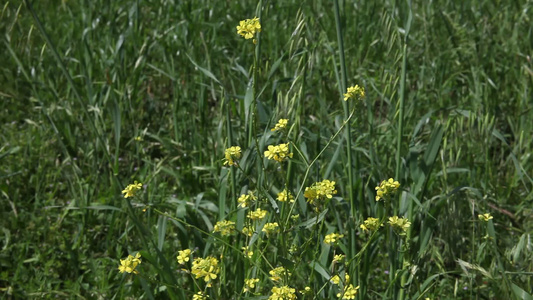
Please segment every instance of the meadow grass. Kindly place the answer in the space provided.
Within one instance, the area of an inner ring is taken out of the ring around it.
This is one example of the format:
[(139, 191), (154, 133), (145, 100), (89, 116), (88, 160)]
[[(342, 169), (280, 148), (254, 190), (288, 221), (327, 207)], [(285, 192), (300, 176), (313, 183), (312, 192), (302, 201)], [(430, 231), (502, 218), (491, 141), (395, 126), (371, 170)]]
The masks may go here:
[[(0, 298), (177, 299), (261, 299), (533, 299), (532, 211), (533, 81), (533, 3), (529, 1), (265, 1), (31, 1), (8, 1), (0, 7), (1, 56), (0, 87), (0, 161), (0, 228)], [(236, 33), (240, 20), (258, 17), (262, 28), (248, 40)], [(355, 84), (366, 91), (344, 102), (344, 93)], [(276, 162), (265, 152), (287, 154), (293, 155)], [(289, 120), (283, 129), (272, 131), (280, 119)], [(376, 202), (377, 191), (386, 191)]]

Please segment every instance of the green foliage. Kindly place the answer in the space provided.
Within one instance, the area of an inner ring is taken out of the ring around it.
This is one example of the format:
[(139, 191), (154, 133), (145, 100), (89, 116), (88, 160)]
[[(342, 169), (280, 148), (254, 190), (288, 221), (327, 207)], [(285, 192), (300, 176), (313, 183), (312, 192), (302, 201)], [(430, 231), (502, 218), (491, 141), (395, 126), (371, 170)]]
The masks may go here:
[[(220, 272), (208, 291), (213, 299), (265, 299), (278, 284), (269, 279), (271, 269), (282, 266), (292, 273), (283, 275), (285, 283), (296, 289), (299, 299), (335, 299), (340, 287), (330, 283), (331, 276), (340, 275), (342, 285), (359, 286), (358, 299), (532, 298), (532, 243), (533, 163), (531, 157), (533, 144), (531, 2), (458, 1), (356, 1), (267, 1), (134, 1), (97, 1), (8, 1), (0, 8), (1, 58), (0, 75), (0, 271), (0, 298), (107, 298), (190, 299), (206, 286), (202, 279), (195, 279), (175, 260), (179, 250), (193, 249), (192, 258), (213, 256), (220, 260)], [(249, 238), (242, 233), (249, 210), (238, 206), (237, 198), (254, 190), (254, 206), (268, 210), (268, 217), (258, 222), (258, 233)], [(337, 193), (311, 204), (306, 201), (306, 188), (325, 179), (334, 180)], [(259, 16), (262, 26), (255, 45), (237, 34), (238, 21)], [(280, 163), (263, 157), (268, 146), (289, 142), (293, 157)], [(401, 183), (400, 189), (385, 201), (375, 202), (376, 186), (392, 176)], [(119, 260), (138, 252), (143, 256), (138, 275), (118, 273)], [(360, 105), (343, 101), (346, 88), (355, 84), (365, 88), (366, 96)], [(236, 166), (223, 166), (224, 149), (239, 145), (243, 151)], [(233, 220), (238, 233), (228, 236), (212, 232), (217, 221)], [(411, 224), (399, 235), (386, 224), (393, 215), (407, 218)], [(359, 226), (370, 216), (385, 226), (374, 232), (364, 232)], [(135, 197), (125, 199), (121, 192), (136, 180), (144, 185)], [(286, 188), (295, 196), (295, 202), (279, 202), (276, 195)], [(243, 293), (244, 279), (259, 278), (253, 293)], [(280, 233), (260, 233), (263, 224), (277, 222)], [(344, 234), (338, 243), (323, 243), (326, 234)], [(285, 130), (270, 131), (281, 118), (290, 120)], [(345, 253), (345, 262), (332, 264), (333, 256)], [(490, 213), (494, 219), (482, 222), (477, 215)], [(244, 245), (255, 253), (249, 259), (241, 250)]]

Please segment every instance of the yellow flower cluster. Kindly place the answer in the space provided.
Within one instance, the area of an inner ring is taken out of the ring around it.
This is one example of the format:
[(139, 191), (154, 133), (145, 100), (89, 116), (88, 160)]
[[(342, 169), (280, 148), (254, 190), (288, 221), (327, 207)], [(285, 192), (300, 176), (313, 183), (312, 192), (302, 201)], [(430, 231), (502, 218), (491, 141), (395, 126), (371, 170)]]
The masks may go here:
[(492, 219), (493, 219), (493, 215), (492, 217), (490, 213), (489, 213), (485, 213), (487, 214), (479, 214), (478, 216), (479, 220), (481, 220), (487, 222)]
[[(255, 17), (252, 19), (247, 19), (240, 21), (238, 26), (236, 27), (237, 31), (238, 34), (242, 36), (246, 39), (250, 39), (254, 37), (254, 36), (257, 32), (261, 32), (261, 25), (259, 21), (259, 18)], [(254, 38), (253, 42), (256, 43), (256, 41)]]
[(233, 234), (235, 230), (235, 222), (224, 220), (216, 223), (214, 227), (214, 232), (219, 232), (222, 234), (220, 235), (227, 236)]
[(278, 131), (284, 129), (288, 124), (288, 119), (280, 119), (277, 124), (276, 124), (274, 128), (271, 129), (271, 131)]
[(345, 258), (345, 255), (343, 254), (337, 254), (339, 255), (334, 255), (333, 262), (343, 262)]
[(252, 279), (245, 279), (245, 286), (243, 290), (243, 292), (247, 292), (255, 288), (255, 284), (259, 282), (259, 279), (255, 278), (250, 278)]
[(273, 281), (281, 281), (282, 279), (282, 277), (289, 276), (292, 274), (283, 267), (278, 267), (273, 269), (269, 272), (269, 273), (271, 277), (269, 278)]
[(358, 292), (359, 286), (355, 287), (351, 284), (347, 285), (349, 286), (345, 286), (344, 291), (343, 293), (338, 293), (337, 296), (338, 298), (345, 299), (355, 299), (356, 296)]
[(178, 253), (177, 260), (179, 264), (184, 264), (190, 260), (190, 258), (191, 250), (189, 249), (184, 249), (186, 250), (182, 250), (178, 251)]
[(252, 258), (253, 254), (254, 254), (254, 252), (249, 250), (248, 246), (245, 246), (241, 248), (243, 252), (248, 258)]
[(261, 210), (263, 209), (259, 208), (257, 210), (249, 212), (247, 215), (248, 218), (252, 220), (260, 220), (264, 218), (266, 216), (267, 212), (266, 210)]
[(234, 147), (227, 148), (225, 151), (225, 156), (223, 165), (229, 165), (227, 166), (237, 165), (237, 164), (236, 160), (240, 159), (242, 155), (241, 150), (242, 149), (238, 146), (232, 146)]
[(273, 233), (278, 232), (279, 228), (279, 226), (277, 222), (273, 222), (275, 223), (266, 223), (263, 228), (262, 231), (266, 233), (266, 234), (270, 234)]
[(238, 207), (242, 207), (243, 208), (248, 207), (251, 203), (253, 201), (257, 200), (257, 198), (252, 191), (248, 191), (248, 193), (246, 194), (242, 194), (238, 199)]
[[(334, 284), (339, 285), (341, 279), (340, 278), (338, 275), (334, 275), (334, 276), (330, 278), (330, 281)], [(345, 274), (345, 282), (347, 282), (351, 279), (350, 278), (349, 274)]]
[(297, 298), (295, 294), (296, 290), (293, 288), (288, 287), (290, 286), (284, 286), (280, 287), (273, 287), (271, 291), (272, 291), (272, 295), (267, 299), (271, 300), (296, 300)]
[(204, 293), (200, 291), (193, 295), (193, 296), (192, 300), (206, 300), (209, 296), (204, 294)]
[(245, 226), (247, 227), (243, 227), (242, 232), (245, 235), (251, 237), (253, 235), (254, 231), (253, 227), (249, 226)]
[(142, 187), (142, 183), (138, 183), (137, 181), (134, 181), (134, 184), (129, 184), (122, 192), (122, 194), (126, 194), (124, 196), (124, 198), (133, 197), (136, 195), (137, 191), (139, 191)]
[(324, 243), (331, 245), (333, 245), (337, 243), (339, 239), (343, 238), (344, 236), (345, 235), (335, 233), (331, 233), (331, 234), (326, 235), (324, 239)]
[(138, 253), (134, 256), (130, 255), (125, 259), (121, 259), (120, 261), (120, 265), (118, 268), (120, 273), (125, 273), (123, 272), (138, 274), (138, 272), (136, 268), (140, 263), (141, 265), (141, 261), (140, 259), (141, 255), (142, 254)]
[(218, 274), (220, 270), (218, 266), (219, 261), (215, 258), (210, 256), (206, 258), (197, 258), (193, 260), (191, 272), (195, 277), (196, 279), (200, 278), (204, 278), (204, 280), (209, 288), (211, 285), (211, 281), (217, 278), (217, 274)]
[(378, 201), (382, 199), (387, 200), (391, 195), (397, 191), (400, 185), (398, 181), (396, 181), (392, 178), (387, 179), (389, 180), (385, 180), (380, 183), (380, 185), (375, 188), (377, 192), (376, 191), (376, 195), (375, 200)]
[(331, 181), (326, 179), (321, 182), (316, 182), (310, 187), (306, 187), (304, 192), (304, 196), (310, 204), (314, 205), (318, 207), (320, 205), (320, 201), (324, 201), (326, 199), (331, 199), (337, 192), (335, 189), (335, 181)]
[(276, 146), (270, 145), (268, 146), (268, 150), (264, 152), (264, 155), (267, 159), (276, 161), (281, 162), (288, 158), (292, 158), (294, 153), (290, 153), (289, 146), (288, 148), (289, 143), (284, 143), (286, 144), (281, 144)]
[(405, 235), (407, 231), (411, 224), (406, 218), (400, 218), (397, 216), (392, 216), (394, 217), (390, 217), (388, 222), (396, 233), (402, 236)]
[(287, 189), (284, 189), (284, 190), (277, 194), (277, 200), (281, 202), (285, 202), (289, 201), (291, 203), (295, 202), (294, 197)]
[(349, 87), (346, 94), (344, 94), (344, 101), (346, 101), (349, 99), (356, 98), (363, 99), (365, 96), (365, 92), (364, 88), (359, 86), (360, 85), (354, 85), (356, 86)]
[(380, 226), (379, 221), (377, 218), (369, 217), (364, 222), (364, 224), (361, 224), (360, 227), (363, 231), (373, 231), (377, 230)]

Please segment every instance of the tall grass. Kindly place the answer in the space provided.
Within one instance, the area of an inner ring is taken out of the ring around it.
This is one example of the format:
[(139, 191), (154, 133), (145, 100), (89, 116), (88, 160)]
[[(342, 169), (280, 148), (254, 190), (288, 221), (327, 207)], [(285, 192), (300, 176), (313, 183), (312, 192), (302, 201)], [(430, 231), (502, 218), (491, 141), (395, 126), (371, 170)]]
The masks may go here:
[[(190, 299), (201, 290), (215, 299), (266, 299), (283, 284), (295, 289), (299, 299), (336, 299), (346, 285), (359, 286), (356, 299), (529, 299), (533, 297), (531, 242), (532, 160), (533, 121), (532, 104), (531, 2), (521, 0), (508, 3), (485, 1), (442, 2), (380, 1), (294, 1), (219, 1), (62, 1), (51, 4), (38, 1), (7, 1), (0, 9), (1, 52), (0, 91), (2, 130), (0, 148), (1, 229), (0, 280), (1, 298), (107, 298)], [(220, 260), (220, 271), (211, 288), (189, 273), (193, 258), (210, 256)], [(316, 210), (304, 196), (306, 187), (325, 179), (334, 180), (337, 193)], [(262, 30), (254, 44), (235, 33), (240, 20), (260, 16)], [(269, 145), (289, 143), (293, 158), (280, 164), (263, 156)], [(402, 186), (388, 201), (375, 201), (376, 186), (392, 176)], [(120, 259), (139, 251), (142, 258), (138, 275), (119, 273)], [(250, 237), (241, 233), (250, 222), (246, 215), (260, 206), (270, 215), (255, 224), (256, 234)], [(405, 217), (412, 223), (404, 237), (386, 225), (389, 216)], [(342, 100), (347, 88), (357, 83), (367, 90), (363, 103)], [(240, 145), (243, 151), (237, 166), (223, 166), (224, 149)], [(216, 222), (224, 220), (235, 221), (236, 233), (227, 237), (213, 231)], [(369, 217), (377, 217), (385, 227), (368, 234), (359, 227)], [(144, 184), (135, 197), (124, 199), (122, 190), (136, 179)], [(259, 198), (248, 208), (238, 208), (238, 197), (251, 191)], [(270, 279), (272, 268), (283, 266), (291, 273), (277, 281)], [(277, 194), (286, 188), (295, 195), (295, 203), (277, 201)], [(180, 265), (175, 258), (184, 248), (193, 250), (191, 261)], [(265, 223), (278, 222), (279, 233), (267, 235), (261, 231)], [(328, 233), (345, 234), (337, 244), (329, 245), (323, 241)], [(290, 120), (286, 131), (270, 131), (281, 118)], [(245, 279), (259, 278), (256, 287), (245, 293)], [(346, 261), (332, 263), (334, 255), (346, 254)], [(483, 222), (477, 215), (490, 213), (494, 218)], [(241, 250), (245, 246), (255, 253), (249, 257)], [(336, 274), (341, 280), (338, 285), (331, 282)]]

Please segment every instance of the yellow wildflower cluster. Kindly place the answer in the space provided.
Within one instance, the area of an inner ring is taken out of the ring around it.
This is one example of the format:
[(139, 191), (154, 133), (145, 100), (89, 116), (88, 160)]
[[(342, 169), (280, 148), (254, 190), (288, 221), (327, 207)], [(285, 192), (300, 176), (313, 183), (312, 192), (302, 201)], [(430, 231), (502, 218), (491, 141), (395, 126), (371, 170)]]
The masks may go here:
[(178, 253), (177, 260), (179, 264), (184, 264), (190, 260), (190, 258), (191, 250), (189, 249), (184, 249), (186, 250), (182, 250), (178, 251)]
[(248, 218), (252, 220), (260, 220), (264, 218), (266, 216), (267, 212), (266, 210), (261, 210), (263, 209), (259, 208), (257, 210), (249, 212), (247, 215)]
[(266, 223), (263, 228), (262, 231), (266, 233), (267, 235), (270, 234), (277, 232), (278, 232), (279, 228), (279, 226), (277, 222), (273, 222), (275, 223)]
[[(330, 278), (330, 280), (333, 284), (338, 285), (339, 285), (339, 284), (341, 280), (339, 276), (340, 275), (334, 275), (334, 276)], [(345, 282), (347, 282), (351, 279), (350, 278), (349, 274), (345, 274)]]
[(206, 300), (209, 296), (204, 294), (204, 293), (200, 291), (193, 295), (193, 296), (192, 300)]
[(232, 146), (234, 147), (227, 148), (225, 151), (225, 156), (224, 160), (223, 165), (229, 165), (227, 166), (237, 165), (237, 164), (236, 160), (240, 159), (242, 155), (241, 150), (242, 149), (238, 146)]
[[(254, 36), (257, 32), (261, 32), (261, 25), (259, 21), (259, 18), (255, 17), (252, 19), (247, 19), (240, 21), (238, 26), (236, 27), (237, 31), (238, 34), (242, 36), (246, 39), (250, 39), (254, 37)], [(254, 38), (253, 42), (256, 43), (256, 41)]]
[(271, 277), (269, 278), (273, 281), (281, 281), (282, 279), (282, 277), (289, 276), (292, 274), (283, 267), (278, 267), (273, 269), (269, 272), (269, 273)]
[(289, 201), (291, 203), (295, 202), (294, 197), (287, 189), (284, 189), (284, 190), (277, 194), (277, 200), (281, 202), (285, 202)]
[(382, 199), (387, 200), (391, 195), (397, 191), (400, 185), (398, 181), (396, 181), (392, 178), (389, 178), (389, 179), (385, 181), (385, 180), (380, 183), (380, 185), (375, 188), (377, 192), (376, 191), (376, 195), (375, 200), (378, 201)]
[(320, 202), (326, 199), (331, 199), (337, 192), (335, 189), (335, 181), (331, 181), (326, 179), (321, 182), (316, 182), (310, 187), (306, 187), (304, 192), (304, 196), (310, 204), (314, 205), (318, 207), (321, 203)]
[(406, 218), (400, 218), (397, 216), (392, 216), (394, 217), (390, 217), (388, 222), (396, 233), (402, 236), (405, 235), (407, 231), (411, 224)]
[(253, 235), (254, 231), (253, 227), (249, 226), (247, 226), (243, 228), (242, 231), (243, 234), (250, 237)]
[(122, 194), (126, 194), (124, 196), (124, 198), (134, 197), (138, 191), (142, 188), (142, 183), (138, 183), (137, 181), (134, 181), (134, 184), (129, 184), (122, 192)]
[(233, 234), (235, 230), (235, 222), (224, 220), (216, 223), (214, 227), (214, 232), (219, 232), (222, 234), (220, 235), (227, 236)]
[(340, 281), (340, 277), (337, 275), (335, 275), (331, 277), (330, 280), (333, 284), (338, 285), (339, 285)]
[(211, 285), (211, 281), (217, 278), (217, 274), (218, 274), (220, 270), (218, 266), (219, 261), (215, 258), (210, 256), (206, 258), (197, 258), (193, 260), (191, 272), (195, 277), (196, 279), (200, 278), (204, 278), (204, 280), (209, 288)]
[(349, 99), (356, 98), (363, 99), (365, 96), (365, 92), (364, 88), (359, 86), (360, 85), (354, 85), (356, 86), (349, 87), (346, 94), (344, 94), (344, 101), (346, 101)]
[(268, 146), (268, 150), (264, 152), (264, 156), (268, 159), (270, 160), (274, 160), (279, 162), (283, 162), (285, 159), (294, 157), (292, 152), (291, 154), (288, 146), (288, 142), (284, 144), (280, 144), (275, 146), (271, 145)]
[(337, 296), (338, 298), (345, 299), (355, 299), (356, 296), (358, 292), (359, 286), (355, 287), (351, 284), (347, 285), (349, 286), (345, 286), (344, 291), (343, 293), (338, 293)]
[(363, 231), (373, 231), (377, 230), (380, 226), (379, 221), (377, 218), (369, 217), (364, 222), (364, 224), (361, 224), (360, 227)]
[(267, 299), (271, 300), (293, 300), (297, 299), (295, 294), (296, 290), (293, 288), (288, 287), (290, 286), (284, 286), (280, 287), (273, 287), (271, 291), (272, 291), (272, 295)]
[(254, 253), (253, 251), (249, 250), (248, 246), (245, 246), (241, 248), (243, 252), (248, 258), (252, 258), (252, 257)]
[(243, 289), (243, 292), (247, 292), (255, 288), (255, 284), (259, 282), (259, 279), (255, 278), (250, 278), (252, 279), (245, 279), (245, 285)]
[(331, 233), (331, 234), (326, 235), (324, 239), (324, 243), (331, 245), (333, 245), (337, 243), (339, 239), (343, 238), (344, 236), (345, 235), (335, 233)]
[(337, 254), (339, 255), (334, 255), (333, 262), (343, 262), (345, 258), (345, 255), (343, 254)]
[(141, 261), (140, 259), (141, 255), (142, 254), (138, 253), (134, 256), (130, 255), (125, 259), (121, 259), (120, 261), (120, 265), (118, 268), (120, 273), (125, 273), (123, 272), (138, 274), (138, 272), (136, 268), (140, 263), (141, 265)]
[(487, 214), (479, 214), (478, 216), (479, 220), (481, 220), (487, 222), (492, 219), (493, 219), (493, 218), (490, 213), (485, 213)]
[(257, 198), (252, 191), (248, 191), (248, 193), (246, 194), (242, 194), (238, 199), (238, 207), (242, 207), (243, 208), (250, 206), (251, 202), (257, 200)]
[(271, 129), (271, 131), (278, 131), (284, 129), (288, 124), (288, 119), (280, 119), (277, 124), (276, 124), (274, 128)]

